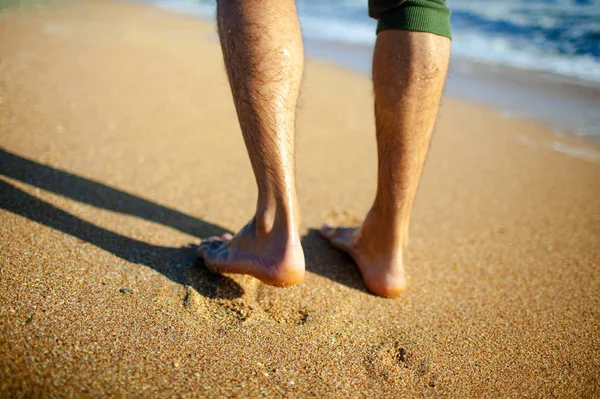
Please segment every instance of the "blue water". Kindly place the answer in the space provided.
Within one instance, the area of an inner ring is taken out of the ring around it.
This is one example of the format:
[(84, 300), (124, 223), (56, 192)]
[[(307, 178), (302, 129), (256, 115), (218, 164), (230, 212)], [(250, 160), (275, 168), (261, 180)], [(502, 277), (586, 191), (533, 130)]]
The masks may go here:
[[(453, 42), (453, 54), (464, 58), (489, 64), (549, 72), (600, 84), (600, 0), (447, 0), (452, 12)], [(310, 39), (317, 39), (352, 44), (372, 44), (375, 39), (375, 22), (367, 17), (367, 0), (343, 0), (334, 1), (312, 0), (296, 0), (304, 36)], [(151, 0), (169, 8), (210, 17), (214, 16), (216, 0)]]

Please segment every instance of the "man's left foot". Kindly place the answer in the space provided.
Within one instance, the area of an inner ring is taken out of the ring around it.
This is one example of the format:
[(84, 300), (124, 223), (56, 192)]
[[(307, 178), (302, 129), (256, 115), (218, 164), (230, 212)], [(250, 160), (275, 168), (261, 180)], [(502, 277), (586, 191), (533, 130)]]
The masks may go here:
[(257, 226), (256, 219), (252, 219), (237, 235), (226, 234), (220, 237), (212, 237), (202, 242), (198, 249), (198, 256), (204, 260), (208, 268), (218, 273), (231, 273), (251, 275), (267, 284), (277, 286), (291, 286), (300, 284), (305, 278), (305, 262), (302, 247), (297, 233), (286, 228), (276, 226), (272, 232), (262, 232)]

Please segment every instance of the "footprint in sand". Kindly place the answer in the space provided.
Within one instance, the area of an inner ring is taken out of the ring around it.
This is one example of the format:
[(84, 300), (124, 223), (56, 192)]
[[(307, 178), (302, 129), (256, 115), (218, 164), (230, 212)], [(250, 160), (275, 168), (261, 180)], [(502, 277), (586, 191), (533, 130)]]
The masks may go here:
[(315, 311), (311, 308), (303, 304), (298, 304), (293, 296), (282, 296), (280, 289), (260, 284), (257, 290), (255, 299), (257, 304), (262, 310), (267, 315), (276, 322), (292, 326), (298, 326), (310, 323), (315, 316)]
[(431, 375), (429, 361), (426, 356), (422, 356), (414, 350), (414, 346), (402, 341), (391, 339), (385, 339), (377, 346), (373, 347), (365, 357), (365, 365), (367, 369), (374, 377), (382, 379), (386, 381), (394, 381), (409, 385), (417, 384), (431, 387), (435, 386), (437, 380), (435, 376)]
[(205, 267), (198, 266), (188, 269), (188, 278), (189, 282), (182, 294), (182, 305), (188, 309), (198, 311), (204, 298), (211, 299), (207, 304), (224, 311), (223, 315), (241, 323), (245, 323), (262, 315), (283, 324), (294, 326), (306, 325), (315, 317), (315, 311), (304, 304), (298, 304), (298, 297), (293, 295), (281, 295), (281, 289), (268, 286), (254, 278), (240, 275), (232, 277), (224, 276), (210, 272)]

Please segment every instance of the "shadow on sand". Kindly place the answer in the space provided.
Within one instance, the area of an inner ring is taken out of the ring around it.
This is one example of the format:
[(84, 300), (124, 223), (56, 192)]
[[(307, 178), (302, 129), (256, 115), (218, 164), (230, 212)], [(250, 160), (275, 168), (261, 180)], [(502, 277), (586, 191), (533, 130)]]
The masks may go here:
[[(22, 216), (90, 243), (125, 260), (150, 267), (175, 282), (191, 286), (204, 296), (209, 298), (232, 299), (242, 296), (244, 292), (241, 286), (228, 277), (210, 272), (195, 256), (196, 247), (192, 245), (180, 248), (153, 245), (130, 238), (94, 225), (56, 207), (49, 203), (31, 195), (6, 181), (0, 179), (0, 208)], [(137, 217), (167, 226), (196, 237), (205, 237), (224, 234), (228, 230), (169, 208), (91, 180), (18, 156), (0, 148), (0, 175), (100, 208)], [(366, 291), (357, 268), (353, 266), (350, 258), (331, 249), (315, 230), (311, 230), (302, 240), (305, 251), (308, 271), (319, 274), (332, 280), (356, 289)]]
[(320, 234), (317, 229), (309, 229), (307, 233), (302, 239), (302, 245), (305, 253), (306, 265), (307, 271), (323, 276), (333, 281), (366, 293), (370, 293), (369, 292), (363, 282), (359, 269), (350, 256), (331, 247)]

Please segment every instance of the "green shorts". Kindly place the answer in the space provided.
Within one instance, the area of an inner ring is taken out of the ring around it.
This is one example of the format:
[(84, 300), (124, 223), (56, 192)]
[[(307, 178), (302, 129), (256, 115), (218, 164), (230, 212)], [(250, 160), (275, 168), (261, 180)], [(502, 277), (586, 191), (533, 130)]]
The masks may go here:
[(383, 30), (393, 29), (415, 31), (427, 32), (446, 37), (451, 38), (450, 15), (450, 11), (446, 6), (446, 0), (369, 0), (369, 15), (378, 20), (377, 33)]

